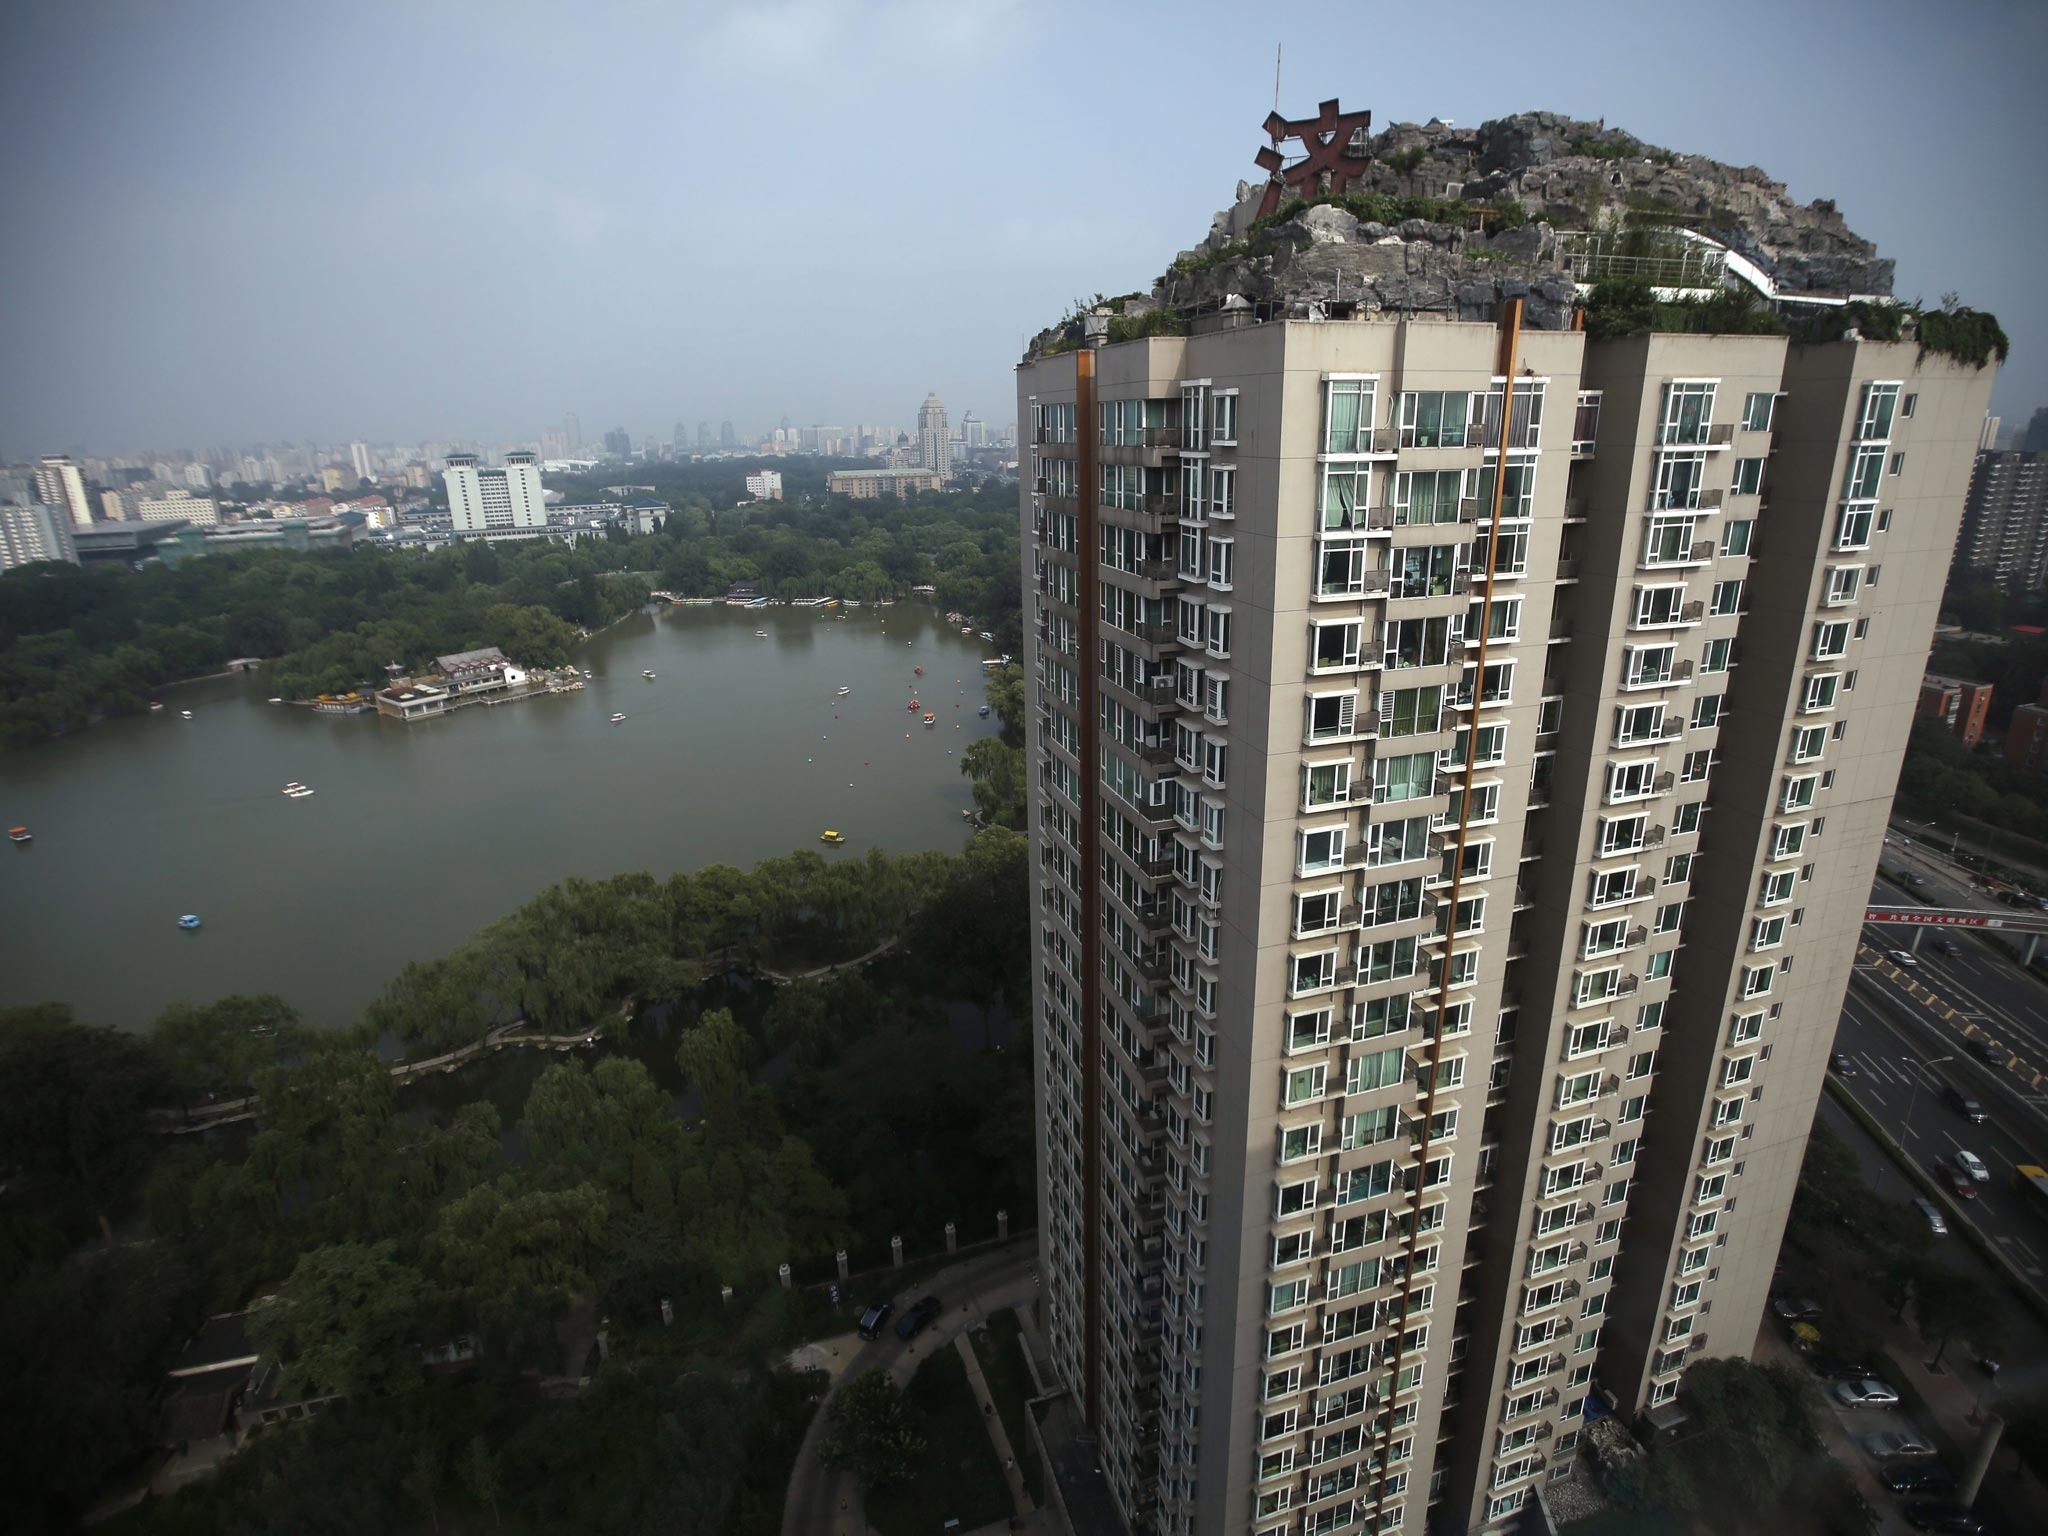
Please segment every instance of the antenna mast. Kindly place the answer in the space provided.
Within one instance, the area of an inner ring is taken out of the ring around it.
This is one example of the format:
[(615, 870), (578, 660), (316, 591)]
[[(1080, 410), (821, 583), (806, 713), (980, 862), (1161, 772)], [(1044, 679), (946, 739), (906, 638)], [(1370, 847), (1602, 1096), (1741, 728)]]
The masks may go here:
[(1277, 114), (1280, 104), (1282, 44), (1276, 42), (1275, 98), (1273, 109)]

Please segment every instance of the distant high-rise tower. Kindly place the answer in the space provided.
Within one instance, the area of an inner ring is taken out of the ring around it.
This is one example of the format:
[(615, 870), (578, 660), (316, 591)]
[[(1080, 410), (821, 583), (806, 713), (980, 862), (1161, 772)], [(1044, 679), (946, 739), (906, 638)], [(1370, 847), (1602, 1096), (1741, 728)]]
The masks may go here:
[(918, 412), (919, 464), (938, 473), (942, 482), (951, 477), (951, 443), (946, 412), (935, 392), (930, 392)]
[(737, 446), (737, 436), (732, 422), (728, 420), (722, 422), (720, 427), (719, 444), (721, 448), (730, 449)]
[(564, 414), (564, 429), (571, 450), (581, 447), (582, 442), (579, 417), (574, 411)]
[(449, 454), (444, 479), (447, 489), (453, 530), (458, 536), (521, 537), (546, 528), (545, 495), (537, 456), (529, 451), (508, 452), (504, 469), (480, 468), (476, 455), (465, 453)]
[(1955, 550), (1954, 567), (1976, 573), (2016, 596), (2048, 590), (2048, 452), (1980, 451), (1976, 456)]
[(2017, 451), (2031, 453), (2048, 453), (2048, 407), (2042, 407), (2035, 410), (2013, 446)]
[(36, 491), (38, 500), (65, 513), (76, 527), (89, 526), (95, 520), (80, 469), (65, 455), (45, 455), (36, 470)]
[(41, 562), (78, 563), (71, 522), (59, 508), (47, 504), (0, 505), (0, 570)]
[(369, 480), (375, 478), (369, 448), (365, 442), (355, 441), (350, 444), (351, 460), (358, 480)]
[(697, 427), (696, 442), (699, 449), (709, 449), (713, 443), (713, 438), (709, 421), (700, 421)]
[(606, 433), (603, 440), (605, 449), (608, 454), (622, 458), (629, 456), (631, 452), (631, 437), (623, 427), (616, 427)]

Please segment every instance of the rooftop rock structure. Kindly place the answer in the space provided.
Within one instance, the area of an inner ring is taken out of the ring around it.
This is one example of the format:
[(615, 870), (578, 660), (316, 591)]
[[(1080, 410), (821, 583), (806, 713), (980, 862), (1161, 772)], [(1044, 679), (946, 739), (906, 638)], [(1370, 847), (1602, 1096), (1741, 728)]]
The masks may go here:
[[(1181, 254), (1146, 294), (1111, 303), (1110, 338), (1174, 329), (1176, 319), (1238, 310), (1259, 315), (1435, 312), (1473, 319), (1490, 318), (1506, 297), (1524, 300), (1524, 324), (1547, 329), (1568, 328), (1580, 281), (1634, 274), (1665, 288), (1707, 289), (1723, 285), (1730, 253), (1763, 278), (1779, 300), (1889, 296), (1894, 264), (1848, 228), (1832, 201), (1797, 202), (1760, 168), (1731, 166), (1647, 144), (1618, 128), (1546, 112), (1523, 113), (1464, 129), (1440, 122), (1397, 123), (1372, 136), (1367, 113), (1343, 114), (1329, 101), (1315, 120), (1268, 119), (1273, 145), (1259, 152), (1266, 180), (1239, 183), (1232, 206), (1217, 214), (1204, 241)], [(1033, 353), (1082, 342), (1083, 317), (1076, 315), (1033, 340)], [(1277, 147), (1286, 138), (1300, 139), (1307, 153), (1288, 158)]]

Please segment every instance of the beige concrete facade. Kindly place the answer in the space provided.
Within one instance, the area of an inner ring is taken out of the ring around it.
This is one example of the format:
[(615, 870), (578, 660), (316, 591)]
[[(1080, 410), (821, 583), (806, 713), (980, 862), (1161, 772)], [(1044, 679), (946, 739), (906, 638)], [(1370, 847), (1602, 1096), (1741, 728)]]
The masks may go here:
[[(1863, 342), (1789, 350), (1783, 338), (1663, 336), (1588, 346), (1583, 335), (1418, 319), (1264, 325), (1119, 344), (1022, 367), (1024, 575), (1036, 613), (1033, 839), (1041, 857), (1037, 997), (1040, 1210), (1048, 1333), (1059, 1370), (1102, 1435), (1103, 1467), (1134, 1528), (1175, 1534), (1490, 1529), (1543, 1480), (1568, 1473), (1583, 1399), (1597, 1388), (1634, 1414), (1663, 1395), (1675, 1318), (1713, 1307), (1715, 1353), (1753, 1339), (1910, 715), (1945, 563), (1991, 375)], [(1868, 550), (1833, 551), (1867, 385), (1891, 382), (1917, 409), (1892, 417)], [(1802, 819), (1829, 822), (1765, 899), (1796, 728), (1821, 725)], [(1708, 1207), (1729, 1213), (1700, 1295), (1671, 1310), (1687, 1230)], [(1704, 1132), (1733, 1058), (1768, 1091), (1722, 1146)], [(1887, 558), (1884, 584), (1831, 607), (1826, 566)], [(1815, 661), (1815, 625), (1841, 614), (1844, 655)], [(1733, 1017), (1784, 1006), (1735, 1051)], [(1836, 676), (1825, 708), (1801, 712), (1818, 674)], [(1510, 393), (1506, 475), (1499, 477), (1501, 394)]]

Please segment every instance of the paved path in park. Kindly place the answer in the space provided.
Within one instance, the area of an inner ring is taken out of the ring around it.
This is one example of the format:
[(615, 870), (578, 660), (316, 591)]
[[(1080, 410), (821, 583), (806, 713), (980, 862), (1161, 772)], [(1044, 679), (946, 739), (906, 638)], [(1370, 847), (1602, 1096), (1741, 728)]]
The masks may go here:
[[(805, 1351), (813, 1364), (830, 1372), (832, 1383), (809, 1425), (791, 1475), (782, 1524), (783, 1536), (868, 1536), (860, 1488), (852, 1477), (824, 1467), (819, 1458), (832, 1396), (849, 1379), (872, 1367), (884, 1367), (902, 1385), (931, 1353), (982, 1324), (993, 1313), (1028, 1302), (1036, 1293), (1036, 1235), (1026, 1234), (990, 1252), (962, 1262), (914, 1286), (915, 1293), (937, 1295), (945, 1303), (942, 1313), (917, 1339), (905, 1342), (890, 1329), (872, 1343), (850, 1334), (819, 1342)], [(893, 1298), (900, 1308), (916, 1296), (906, 1293)], [(1022, 1490), (1013, 1466), (1013, 1498)]]

